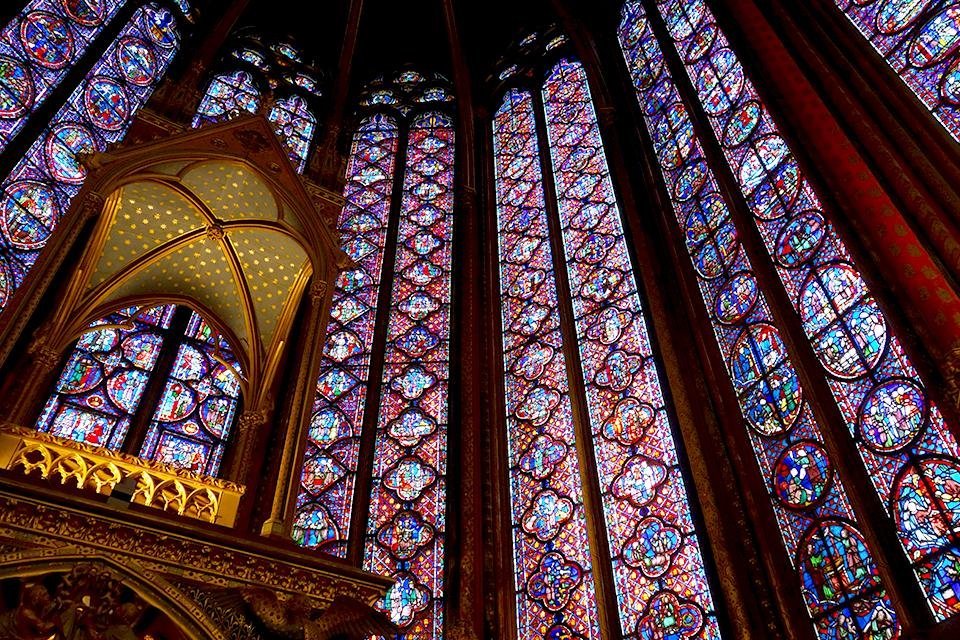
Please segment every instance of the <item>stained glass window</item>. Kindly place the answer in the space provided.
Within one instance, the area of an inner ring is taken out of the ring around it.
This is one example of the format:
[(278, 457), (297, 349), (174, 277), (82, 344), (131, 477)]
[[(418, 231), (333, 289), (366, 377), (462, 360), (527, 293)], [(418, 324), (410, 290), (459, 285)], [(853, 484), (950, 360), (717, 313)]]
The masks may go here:
[[(960, 508), (953, 489), (960, 477), (959, 448), (913, 366), (830, 221), (829, 216), (706, 5), (700, 0), (663, 0), (657, 7), (751, 213), (783, 284), (801, 318), (810, 343), (823, 366), (826, 379), (880, 497), (896, 524), (899, 538), (910, 559), (935, 617), (940, 621), (960, 612), (955, 590), (960, 584), (960, 543), (952, 533)], [(677, 192), (698, 191), (707, 177), (705, 162), (687, 167)]]
[[(336, 283), (326, 341), (317, 384), (294, 527), (294, 539), (301, 545), (318, 548), (341, 557), (345, 556), (365, 406), (373, 338), (398, 144), (398, 129), (395, 120), (384, 116), (371, 116), (363, 121), (355, 134), (346, 174), (345, 205), (339, 220), (341, 245), (358, 266), (341, 273)], [(424, 435), (415, 422), (407, 430), (409, 443)]]
[[(580, 62), (563, 60), (554, 67), (543, 85), (544, 105), (566, 260), (589, 413), (622, 625), (626, 637), (654, 637), (668, 632), (687, 637), (720, 638), (714, 607), (653, 355), (585, 72)], [(671, 612), (680, 608), (685, 613), (677, 620)]]
[(302, 172), (305, 167), (310, 146), (316, 126), (316, 119), (309, 109), (304, 99), (298, 96), (292, 96), (282, 100), (278, 100), (270, 112), (269, 119), (275, 126), (277, 134), (287, 145), (291, 159), (298, 172)]
[(0, 153), (23, 126), (31, 114), (61, 82), (72, 67), (124, 4), (126, 0), (31, 0), (20, 13), (0, 31)]
[(599, 616), (591, 562), (589, 537), (582, 498), (581, 479), (560, 316), (540, 164), (533, 102), (530, 92), (510, 90), (495, 114), (493, 130), (500, 266), (500, 284), (507, 421), (507, 435), (518, 623), (521, 638), (567, 637), (600, 638)]
[(232, 73), (217, 75), (211, 81), (194, 117), (192, 126), (197, 127), (207, 123), (224, 121), (235, 117), (245, 112), (254, 114), (259, 109), (261, 102), (261, 92), (255, 85), (252, 75), (245, 71), (237, 71)]
[(373, 468), (373, 481), (364, 556), (364, 569), (395, 578), (381, 605), (409, 638), (436, 639), (443, 637), (443, 576), (446, 497), (447, 404), (449, 369), (450, 309), (454, 187), (454, 127), (448, 115), (429, 113), (414, 117), (409, 129), (396, 253)]
[(142, 447), (140, 457), (168, 464), (197, 473), (214, 476), (218, 473), (224, 450), (238, 407), (240, 395), (240, 366), (226, 341), (218, 334), (197, 314), (193, 312), (188, 323), (185, 336), (181, 342)]
[(87, 171), (78, 160), (78, 154), (106, 150), (107, 146), (122, 140), (135, 114), (150, 96), (178, 49), (179, 39), (177, 23), (172, 12), (151, 2), (137, 10), (84, 80), (0, 186), (0, 312), (5, 308), (10, 295), (21, 284), (83, 183)]
[(960, 5), (939, 0), (835, 0), (836, 4), (954, 137), (960, 141)]
[[(841, 637), (845, 625), (896, 633), (895, 613), (880, 585), (875, 564), (867, 553), (837, 468), (824, 448), (822, 435), (752, 268), (715, 179), (706, 162), (690, 118), (665, 63), (663, 54), (639, 3), (625, 4), (619, 35), (652, 142), (720, 349), (735, 389), (753, 449), (766, 483), (788, 554), (795, 561), (809, 609), (823, 638)], [(815, 557), (830, 566), (846, 567), (837, 577), (851, 576), (854, 580), (837, 585), (823, 572), (810, 571)], [(855, 557), (864, 570), (859, 576), (847, 560)], [(847, 545), (830, 545), (830, 539), (845, 540)]]
[(39, 431), (93, 445), (117, 449), (121, 446), (157, 361), (164, 338), (163, 330), (169, 327), (174, 307), (169, 306), (123, 309), (92, 324), (76, 344), (42, 413), (37, 426)]

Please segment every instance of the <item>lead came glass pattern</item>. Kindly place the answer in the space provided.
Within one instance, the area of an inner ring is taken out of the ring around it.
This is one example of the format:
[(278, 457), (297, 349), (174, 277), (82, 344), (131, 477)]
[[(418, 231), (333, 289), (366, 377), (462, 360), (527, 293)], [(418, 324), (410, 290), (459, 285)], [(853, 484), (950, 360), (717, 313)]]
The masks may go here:
[(195, 311), (191, 316), (151, 422), (140, 453), (141, 458), (169, 464), (195, 473), (214, 476), (218, 473), (225, 445), (238, 408), (240, 393), (239, 374), (240, 366), (226, 341), (211, 328)]
[(244, 71), (237, 71), (232, 73), (216, 75), (211, 81), (193, 119), (192, 126), (196, 127), (209, 123), (220, 122), (234, 118), (243, 113), (256, 113), (261, 103), (261, 93), (255, 84), (252, 75)]
[(528, 91), (510, 90), (495, 114), (493, 135), (497, 205), (508, 453), (519, 639), (523, 640), (545, 638), (600, 638), (599, 615), (595, 591), (567, 373), (539, 155), (532, 96)]
[[(657, 5), (772, 259), (827, 376), (828, 383), (878, 493), (896, 523), (899, 538), (910, 559), (935, 617), (940, 621), (960, 612), (960, 540), (955, 533), (960, 515), (956, 487), (960, 486), (960, 449), (910, 361), (827, 216), (824, 208), (703, 0), (664, 0)], [(703, 180), (705, 164), (689, 171), (690, 183)]]
[(449, 117), (438, 113), (424, 113), (413, 119), (409, 131), (401, 207), (374, 458), (373, 479), (363, 568), (396, 580), (381, 604), (407, 638), (434, 639), (443, 638), (443, 607), (447, 429), (450, 321), (450, 282), (454, 193), (454, 127)]
[(684, 638), (720, 638), (720, 634), (703, 561), (644, 318), (585, 71), (578, 61), (562, 60), (551, 70), (543, 87), (545, 116), (590, 422), (616, 584), (621, 624), (625, 638), (646, 638), (672, 634)]
[[(357, 266), (340, 274), (336, 283), (315, 395), (294, 525), (294, 539), (300, 545), (317, 548), (340, 557), (346, 557), (360, 440), (369, 380), (371, 352), (382, 271), (386, 231), (390, 209), (398, 143), (398, 129), (394, 119), (377, 115), (366, 118), (355, 133), (346, 173), (345, 204), (339, 219), (341, 245)], [(411, 423), (406, 433), (410, 439), (425, 435), (421, 423)], [(428, 301), (424, 295), (414, 300)]]
[(960, 5), (942, 0), (835, 0), (837, 5), (951, 134), (955, 139), (960, 140)]
[(21, 285), (47, 241), (79, 191), (86, 176), (86, 170), (77, 158), (80, 154), (107, 150), (107, 146), (122, 140), (135, 114), (152, 93), (178, 49), (179, 37), (175, 18), (170, 11), (151, 2), (137, 10), (95, 66), (0, 186), (0, 312), (4, 309), (12, 292)]
[[(735, 389), (753, 449), (768, 489), (787, 552), (798, 570), (810, 612), (822, 637), (835, 638), (846, 625), (842, 618), (865, 630), (884, 631), (887, 638), (899, 634), (895, 613), (877, 575), (876, 565), (867, 552), (836, 468), (824, 448), (821, 432), (757, 281), (712, 171), (708, 168), (701, 147), (649, 23), (639, 3), (625, 4), (619, 36), (652, 142), (721, 352)], [(815, 550), (826, 550), (823, 565), (847, 568), (830, 579), (825, 571), (810, 571)], [(830, 538), (857, 542), (853, 548), (828, 544)], [(702, 176), (691, 182), (691, 171)]]
[(0, 31), (0, 153), (4, 150), (9, 142), (22, 128), (31, 115), (60, 83), (77, 61), (124, 4), (126, 0), (33, 0)]
[(273, 123), (278, 136), (287, 146), (290, 159), (298, 173), (302, 173), (306, 165), (309, 149), (316, 126), (316, 119), (308, 108), (305, 100), (298, 96), (292, 96), (286, 99), (278, 100), (270, 112), (268, 119)]
[(121, 310), (93, 323), (77, 342), (39, 419), (37, 429), (59, 437), (117, 450), (122, 444), (157, 361), (164, 338), (163, 330), (169, 327), (174, 307), (168, 305), (149, 309), (133, 308)]

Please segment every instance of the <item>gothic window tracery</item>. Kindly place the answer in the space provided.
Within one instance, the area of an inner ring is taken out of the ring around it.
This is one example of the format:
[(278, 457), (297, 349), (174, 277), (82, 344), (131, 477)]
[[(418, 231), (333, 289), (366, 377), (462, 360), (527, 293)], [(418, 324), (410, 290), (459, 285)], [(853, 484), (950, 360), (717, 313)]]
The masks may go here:
[[(361, 101), (361, 110), (367, 113), (356, 131), (347, 170), (344, 207), (338, 224), (344, 248), (358, 265), (338, 278), (317, 387), (293, 535), (299, 543), (346, 557), (353, 547), (367, 570), (394, 577), (395, 582), (381, 606), (410, 638), (438, 638), (443, 636), (444, 541), (445, 537), (447, 421), (454, 188), (454, 123), (448, 112), (437, 110), (453, 100), (445, 79), (408, 70), (370, 84)], [(374, 430), (370, 495), (356, 495), (356, 477), (361, 460), (360, 443), (364, 429)], [(350, 540), (351, 520), (362, 522), (363, 538)], [(374, 343), (382, 330), (383, 342)]]
[(932, 0), (835, 0), (836, 5), (912, 90), (955, 139), (960, 140), (960, 9), (954, 4)]
[(128, 22), (51, 121), (0, 185), (0, 310), (5, 309), (10, 296), (22, 283), (84, 182), (86, 170), (78, 158), (82, 154), (106, 150), (108, 146), (122, 140), (136, 113), (151, 95), (178, 51), (180, 40), (179, 18), (161, 2), (151, 2), (136, 10)]
[[(114, 450), (138, 449), (140, 458), (158, 461), (199, 474), (216, 476), (239, 408), (241, 367), (225, 340), (196, 313), (172, 304), (152, 307), (129, 307), (95, 321), (78, 340), (38, 421), (37, 430), (68, 439)], [(143, 434), (129, 432), (136, 419), (145, 423), (149, 415), (149, 424)], [(152, 406), (143, 406), (145, 397), (155, 402)], [(148, 394), (151, 387), (161, 393)], [(129, 446), (131, 438), (138, 447)]]
[[(519, 637), (534, 638), (555, 635), (599, 637), (594, 562), (609, 563), (616, 591), (620, 626), (624, 637), (657, 637), (666, 633), (705, 638), (720, 638), (712, 596), (667, 411), (585, 73), (577, 59), (562, 57), (545, 72), (540, 107), (529, 90), (509, 89), (494, 117), (494, 129), (505, 373)], [(595, 472), (604, 521), (590, 522), (581, 499)], [(563, 342), (564, 313), (573, 318), (570, 333), (579, 349)], [(539, 51), (562, 53), (564, 42), (553, 38)], [(591, 547), (599, 535), (605, 538), (610, 557)], [(578, 469), (579, 459), (596, 459), (596, 469)], [(531, 49), (538, 36), (532, 35), (519, 44), (520, 50)], [(586, 405), (581, 419), (570, 395)], [(551, 236), (559, 239), (560, 256), (551, 247)], [(548, 202), (546, 192), (556, 193), (556, 203)], [(541, 157), (553, 171), (541, 171)], [(501, 76), (513, 77), (519, 68)]]
[[(957, 443), (832, 224), (830, 217), (706, 5), (701, 1), (661, 0), (653, 17), (637, 1), (625, 4), (619, 36), (657, 154), (707, 302), (741, 402), (751, 400), (751, 384), (765, 379), (771, 407), (781, 406), (780, 416), (791, 416), (790, 422), (766, 434), (744, 405), (762, 469), (770, 468), (764, 454), (781, 435), (799, 434), (805, 395), (796, 377), (764, 373), (787, 362), (775, 328), (768, 324), (769, 339), (734, 342), (732, 353), (720, 325), (746, 321), (763, 310), (763, 296), (739, 247), (738, 232), (715, 188), (713, 172), (705, 162), (687, 108), (660, 47), (673, 46), (692, 84), (692, 97), (700, 104), (774, 267), (794, 307), (833, 397), (817, 400), (836, 404), (876, 491), (896, 525), (896, 532), (938, 621), (956, 615), (959, 606), (952, 590), (960, 573), (956, 544), (940, 525), (957, 518), (952, 487), (960, 476)], [(877, 595), (866, 608), (843, 604), (828, 576), (810, 571), (812, 558), (819, 558), (837, 540), (853, 540), (855, 534), (831, 524), (820, 547), (809, 542), (795, 559), (819, 633), (831, 638), (841, 629), (898, 633), (895, 613), (879, 583), (871, 579)], [(831, 494), (824, 480), (838, 468), (806, 443), (802, 457), (795, 444), (778, 456), (769, 482), (776, 509), (790, 508), (788, 467), (805, 470), (808, 481), (818, 477), (823, 488), (803, 487), (804, 501)], [(650, 24), (662, 19), (667, 38), (659, 39)], [(867, 575), (876, 573), (863, 548), (861, 564)], [(806, 525), (794, 521), (798, 533)]]

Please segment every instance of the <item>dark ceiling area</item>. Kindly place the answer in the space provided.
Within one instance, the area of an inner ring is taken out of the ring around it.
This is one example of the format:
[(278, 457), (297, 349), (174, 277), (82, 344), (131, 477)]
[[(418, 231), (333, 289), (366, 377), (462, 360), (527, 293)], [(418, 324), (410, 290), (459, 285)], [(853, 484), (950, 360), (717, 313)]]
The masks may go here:
[[(351, 76), (352, 92), (356, 95), (362, 85), (380, 73), (410, 66), (424, 72), (438, 72), (453, 81), (453, 67), (442, 0), (364, 0)], [(548, 0), (451, 0), (469, 74), (475, 89), (479, 89), (494, 71), (498, 61), (511, 44), (530, 31), (555, 22), (556, 18)], [(293, 0), (253, 0), (240, 22), (245, 26), (253, 26), (266, 36), (291, 36), (320, 69), (332, 76), (337, 69), (351, 0), (336, 0), (316, 4)], [(297, 9), (283, 9), (291, 4)]]

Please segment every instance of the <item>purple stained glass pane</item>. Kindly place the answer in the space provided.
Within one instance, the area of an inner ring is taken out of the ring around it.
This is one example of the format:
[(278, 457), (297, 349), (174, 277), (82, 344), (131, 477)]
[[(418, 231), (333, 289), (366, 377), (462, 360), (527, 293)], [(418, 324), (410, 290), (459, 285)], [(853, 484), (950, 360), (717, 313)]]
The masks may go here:
[(240, 366), (226, 341), (220, 336), (198, 314), (192, 313), (146, 435), (139, 457), (164, 462), (195, 473), (213, 476), (217, 475), (225, 445), (236, 417), (240, 396)]
[[(900, 541), (910, 558), (936, 619), (943, 620), (960, 612), (960, 601), (952, 592), (958, 573), (950, 559), (960, 551), (960, 541), (928, 538), (917, 525), (917, 513), (929, 507), (947, 521), (957, 517), (960, 504), (946, 499), (947, 493), (931, 492), (931, 501), (899, 499), (911, 477), (935, 484), (934, 478), (958, 464), (960, 449), (935, 404), (927, 397), (921, 380), (858, 270), (824, 207), (711, 13), (702, 0), (665, 0), (659, 4), (660, 12), (736, 180), (748, 204), (768, 252), (774, 258), (781, 281), (801, 317), (809, 341), (824, 368), (829, 386), (880, 497), (897, 523)], [(916, 464), (917, 457), (936, 456), (937, 463)], [(943, 39), (952, 41), (950, 26), (944, 21)], [(731, 121), (743, 118), (746, 126), (730, 126)], [(707, 45), (698, 36), (708, 32), (712, 35)], [(913, 416), (904, 424), (901, 416)], [(940, 46), (931, 39), (929, 47)]]
[[(395, 582), (380, 605), (408, 638), (437, 639), (444, 637), (444, 566), (451, 277), (454, 193), (454, 128), (450, 117), (439, 113), (423, 113), (412, 120), (409, 130), (394, 272), (374, 458), (372, 487), (364, 556), (364, 569), (393, 577)], [(398, 547), (399, 538), (410, 523), (416, 523), (411, 540)]]
[[(354, 487), (365, 406), (374, 327), (379, 296), (385, 239), (391, 202), (398, 142), (398, 127), (391, 118), (372, 116), (363, 121), (355, 134), (346, 174), (345, 204), (338, 223), (343, 248), (357, 264), (356, 268), (342, 272), (336, 282), (323, 357), (317, 382), (294, 526), (294, 540), (303, 546), (316, 547), (334, 555), (345, 557), (354, 495)], [(433, 431), (436, 422), (419, 412), (408, 412), (402, 426), (394, 427), (406, 435), (405, 446), (410, 446)], [(424, 293), (413, 295), (402, 304), (410, 313), (426, 315), (436, 310), (436, 301)]]
[(197, 127), (208, 123), (221, 122), (235, 117), (243, 113), (256, 113), (261, 103), (261, 93), (254, 83), (252, 75), (244, 71), (238, 71), (233, 73), (217, 75), (212, 79), (193, 119), (192, 126)]
[(305, 100), (296, 95), (284, 100), (279, 100), (270, 112), (269, 119), (274, 125), (279, 138), (284, 141), (288, 148), (291, 161), (298, 172), (302, 173), (306, 165), (309, 150), (316, 126), (316, 119), (307, 106)]
[(523, 640), (548, 637), (600, 638), (598, 603), (594, 587), (589, 541), (564, 350), (540, 162), (532, 95), (526, 91), (512, 90), (506, 94), (494, 117), (493, 134), (497, 204), (508, 455), (516, 589), (518, 635)]
[[(135, 113), (146, 102), (176, 53), (179, 45), (178, 27), (172, 12), (151, 2), (138, 9), (57, 114), (0, 186), (0, 312), (5, 308), (10, 295), (21, 285), (50, 236), (64, 216), (86, 177), (86, 171), (78, 159), (79, 154), (106, 150), (108, 146), (123, 139)], [(82, 2), (71, 6), (89, 6)]]
[(35, 110), (61, 82), (76, 62), (124, 4), (126, 0), (31, 0), (18, 15), (0, 30), (0, 153), (4, 150), (9, 142), (21, 129)]
[[(691, 262), (747, 426), (749, 438), (766, 483), (789, 557), (795, 561), (810, 612), (823, 636), (834, 637), (843, 618), (837, 610), (850, 612), (851, 598), (866, 586), (878, 586), (876, 568), (864, 549), (856, 548), (867, 582), (853, 581), (831, 595), (831, 584), (820, 574), (803, 570), (803, 560), (810, 549), (831, 552), (820, 556), (836, 566), (842, 562), (831, 555), (846, 548), (821, 542), (828, 531), (847, 531), (850, 541), (862, 538), (852, 523), (856, 520), (837, 470), (823, 446), (822, 436), (750, 264), (712, 171), (707, 167), (701, 145), (694, 135), (693, 124), (664, 61), (662, 50), (639, 3), (626, 3), (618, 35), (656, 155)], [(877, 590), (856, 603), (862, 620), (876, 620), (878, 627), (894, 634), (899, 633), (891, 604), (883, 592)], [(807, 218), (796, 234), (807, 238), (798, 244), (801, 252), (815, 245), (823, 230), (822, 218)], [(849, 529), (831, 529), (829, 523), (839, 516)], [(750, 121), (737, 119), (737, 138)], [(808, 532), (822, 532), (816, 537), (805, 543)]]
[(554, 65), (543, 87), (545, 116), (586, 395), (618, 599), (621, 626), (626, 638), (648, 637), (648, 630), (664, 630), (664, 608), (680, 607), (685, 611), (675, 633), (691, 638), (720, 638), (714, 604), (666, 409), (619, 213), (585, 71), (579, 62), (565, 59)]
[(52, 394), (38, 420), (37, 430), (88, 444), (116, 449), (122, 445), (132, 418), (140, 403), (164, 340), (163, 330), (168, 328), (174, 308), (169, 305), (149, 309), (133, 308), (121, 310), (93, 323), (80, 338), (69, 357)]
[(836, 5), (858, 29), (955, 139), (960, 140), (960, 6), (938, 0), (835, 0)]

